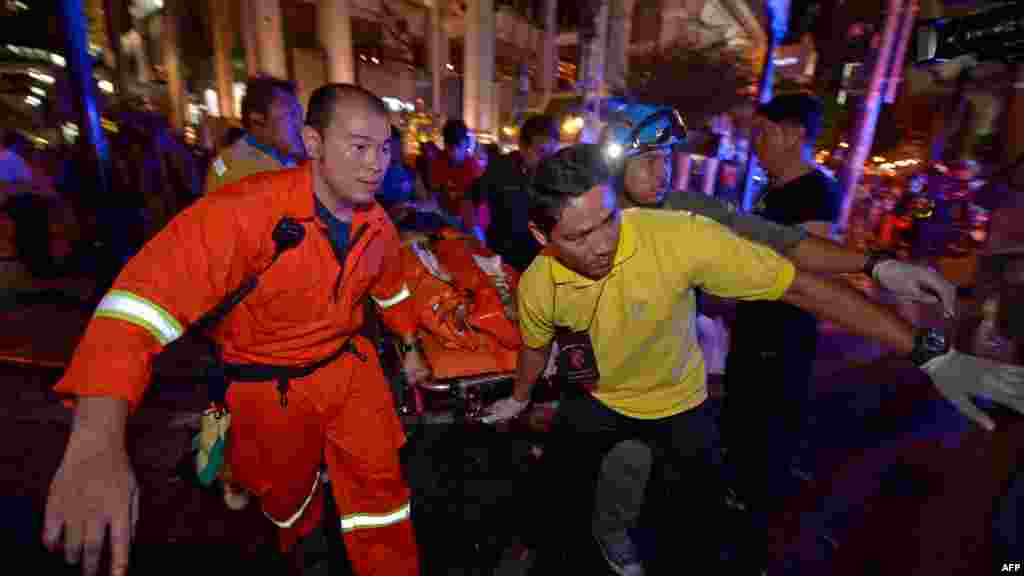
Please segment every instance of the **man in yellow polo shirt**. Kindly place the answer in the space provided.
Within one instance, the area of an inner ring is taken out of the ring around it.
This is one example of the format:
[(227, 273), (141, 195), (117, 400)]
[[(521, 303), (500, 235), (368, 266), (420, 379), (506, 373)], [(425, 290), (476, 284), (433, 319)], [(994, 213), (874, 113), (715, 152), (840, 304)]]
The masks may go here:
[[(553, 341), (559, 340), (559, 381), (572, 383), (559, 411), (546, 461), (558, 467), (551, 501), (537, 525), (555, 530), (540, 542), (567, 552), (566, 536), (589, 534), (589, 511), (598, 467), (607, 449), (623, 439), (638, 438), (653, 447), (656, 465), (654, 486), (674, 489), (671, 505), (656, 508), (664, 517), (655, 525), (675, 527), (669, 535), (659, 530), (659, 562), (667, 573), (679, 573), (680, 543), (685, 543), (685, 560), (694, 565), (717, 561), (719, 549), (710, 521), (716, 512), (716, 425), (708, 408), (704, 365), (695, 330), (694, 288), (728, 299), (786, 301), (910, 356), (943, 391), (973, 386), (962, 377), (968, 365), (972, 383), (990, 377), (1009, 382), (1022, 377), (1018, 370), (958, 354), (931, 331), (916, 332), (910, 325), (846, 286), (795, 270), (791, 263), (768, 248), (742, 239), (714, 221), (691, 213), (640, 209), (620, 210), (606, 162), (596, 145), (579, 145), (563, 150), (539, 164), (531, 192), (530, 229), (544, 249), (522, 276), (518, 288), (520, 324), (523, 342), (514, 394), (494, 404), (485, 422), (512, 419), (527, 406), (533, 385), (544, 370)], [(638, 561), (620, 574), (644, 574)], [(568, 527), (558, 519), (579, 523)]]
[(208, 195), (223, 186), (254, 174), (295, 166), (298, 161), (305, 156), (301, 135), (303, 112), (293, 82), (262, 76), (248, 80), (242, 104), (242, 121), (244, 132), (241, 138), (218, 153), (208, 171), (205, 190)]

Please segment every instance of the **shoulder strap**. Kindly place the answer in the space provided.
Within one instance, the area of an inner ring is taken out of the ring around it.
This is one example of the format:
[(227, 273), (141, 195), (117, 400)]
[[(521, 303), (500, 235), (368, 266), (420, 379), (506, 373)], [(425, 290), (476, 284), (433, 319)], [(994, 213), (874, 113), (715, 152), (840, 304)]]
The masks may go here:
[(275, 251), (270, 262), (261, 270), (249, 278), (234, 290), (226, 295), (220, 302), (201, 317), (193, 324), (194, 329), (206, 334), (214, 328), (257, 286), (259, 277), (269, 269), (283, 253), (290, 249), (297, 247), (304, 240), (305, 230), (300, 222), (291, 218), (283, 217), (276, 225), (272, 235), (275, 246)]

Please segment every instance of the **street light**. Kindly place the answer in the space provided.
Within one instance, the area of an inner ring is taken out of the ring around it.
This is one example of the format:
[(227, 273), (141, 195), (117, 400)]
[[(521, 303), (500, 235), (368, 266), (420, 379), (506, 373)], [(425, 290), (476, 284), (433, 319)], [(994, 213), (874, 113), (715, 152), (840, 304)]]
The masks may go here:
[(562, 130), (570, 135), (574, 135), (580, 132), (584, 125), (584, 121), (582, 117), (576, 116), (567, 119), (562, 125)]

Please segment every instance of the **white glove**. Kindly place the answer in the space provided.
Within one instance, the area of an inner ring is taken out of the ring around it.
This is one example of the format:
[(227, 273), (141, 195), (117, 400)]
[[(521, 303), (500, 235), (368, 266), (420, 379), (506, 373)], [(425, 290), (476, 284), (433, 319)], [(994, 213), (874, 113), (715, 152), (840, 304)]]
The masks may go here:
[(528, 405), (530, 401), (520, 401), (510, 396), (509, 397), (499, 400), (490, 406), (487, 411), (487, 415), (480, 419), (482, 423), (489, 424), (511, 420), (518, 416)]
[(696, 323), (698, 335), (698, 341), (703, 353), (707, 373), (713, 375), (721, 375), (725, 373), (725, 367), (730, 345), (730, 336), (729, 331), (722, 317), (711, 318), (701, 314), (697, 318)]
[(929, 376), (941, 395), (953, 404), (966, 416), (991, 432), (995, 428), (995, 424), (989, 416), (972, 403), (970, 396), (983, 397), (1004, 405), (1024, 414), (1024, 367), (1012, 365), (961, 353), (953, 348), (946, 353), (927, 362), (920, 367)]
[(929, 303), (941, 302), (947, 317), (954, 317), (956, 309), (956, 287), (932, 269), (895, 260), (884, 260), (876, 264), (872, 272), (873, 277), (882, 287), (898, 296), (908, 300)]

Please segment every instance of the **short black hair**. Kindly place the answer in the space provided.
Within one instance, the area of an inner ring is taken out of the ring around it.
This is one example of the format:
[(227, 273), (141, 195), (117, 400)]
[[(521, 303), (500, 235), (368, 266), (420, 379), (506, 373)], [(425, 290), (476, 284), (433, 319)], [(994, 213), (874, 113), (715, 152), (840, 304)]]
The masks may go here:
[(242, 100), (242, 123), (245, 128), (251, 127), (251, 115), (256, 114), (267, 115), (278, 92), (296, 96), (296, 86), (294, 82), (268, 76), (259, 76), (248, 79), (245, 90), (245, 94)]
[(563, 210), (570, 199), (579, 197), (596, 186), (609, 183), (612, 174), (597, 144), (578, 144), (563, 149), (540, 162), (534, 174), (530, 188), (529, 201), (529, 220), (543, 232), (549, 235), (560, 219)]
[(330, 83), (317, 88), (310, 97), (306, 116), (305, 125), (312, 127), (322, 133), (331, 124), (336, 103), (341, 100), (354, 99), (361, 100), (374, 111), (386, 118), (390, 118), (390, 113), (386, 104), (374, 93), (360, 86), (344, 83)]
[(456, 119), (450, 119), (444, 123), (442, 131), (443, 141), (446, 148), (451, 148), (458, 145), (468, 138), (468, 127), (462, 120)]
[(757, 114), (762, 116), (773, 122), (795, 124), (804, 128), (806, 136), (806, 142), (813, 143), (821, 132), (824, 112), (824, 107), (821, 100), (809, 94), (802, 93), (778, 95), (769, 102), (758, 107)]
[(547, 115), (540, 114), (529, 117), (523, 124), (520, 130), (519, 139), (519, 144), (522, 149), (531, 146), (536, 139), (541, 138), (553, 138), (557, 139), (558, 133), (553, 118)]

